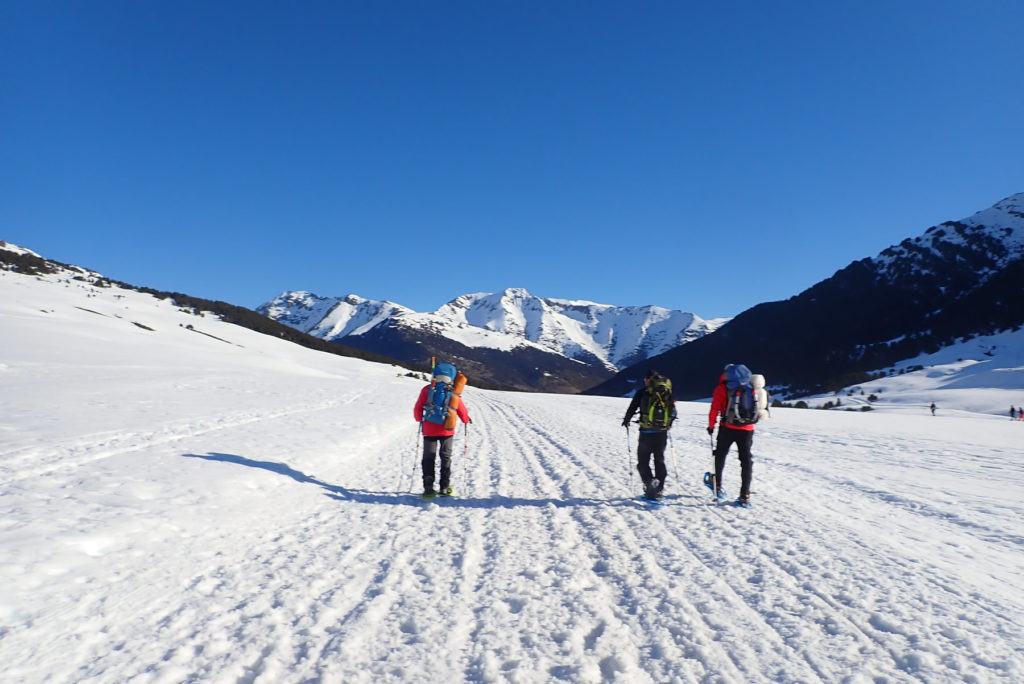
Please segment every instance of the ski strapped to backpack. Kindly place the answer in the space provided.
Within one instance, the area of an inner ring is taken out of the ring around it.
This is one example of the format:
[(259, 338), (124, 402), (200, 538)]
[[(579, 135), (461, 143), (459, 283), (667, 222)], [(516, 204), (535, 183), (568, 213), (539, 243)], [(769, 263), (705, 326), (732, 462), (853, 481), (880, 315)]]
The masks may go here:
[(447, 429), (454, 429), (457, 418), (457, 412), (461, 399), (461, 394), (467, 382), (466, 376), (456, 370), (455, 366), (449, 363), (441, 363), (435, 365), (433, 369), (433, 376), (423, 409), (423, 420), (443, 426)]
[(764, 388), (765, 380), (763, 375), (753, 374), (744, 364), (733, 364), (726, 367), (725, 372), (725, 381), (727, 393), (727, 401), (725, 413), (725, 422), (733, 425), (742, 426), (755, 424), (763, 417), (767, 415), (767, 393)]
[(670, 427), (675, 417), (674, 406), (672, 396), (672, 387), (670, 379), (657, 375), (650, 379), (642, 397), (639, 408), (639, 420), (641, 429), (648, 430), (666, 430)]

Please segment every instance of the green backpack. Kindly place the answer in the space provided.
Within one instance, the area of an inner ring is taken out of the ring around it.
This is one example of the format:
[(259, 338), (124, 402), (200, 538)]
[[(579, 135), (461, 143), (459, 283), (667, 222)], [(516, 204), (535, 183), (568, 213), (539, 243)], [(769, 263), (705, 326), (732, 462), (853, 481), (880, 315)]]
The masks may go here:
[(673, 405), (671, 380), (659, 376), (651, 379), (642, 396), (639, 409), (639, 419), (641, 429), (667, 430), (671, 425), (673, 418)]

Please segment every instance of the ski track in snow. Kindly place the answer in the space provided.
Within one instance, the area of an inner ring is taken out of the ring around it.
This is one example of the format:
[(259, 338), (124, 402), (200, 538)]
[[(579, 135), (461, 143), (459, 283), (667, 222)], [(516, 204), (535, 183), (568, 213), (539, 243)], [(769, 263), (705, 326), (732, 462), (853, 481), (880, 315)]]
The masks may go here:
[[(701, 439), (676, 436), (669, 454), (669, 497), (662, 508), (650, 508), (629, 494), (631, 455), (607, 433), (590, 427), (595, 417), (613, 424), (620, 406), (596, 402), (586, 408), (549, 398), (487, 392), (466, 393), (475, 422), (456, 439), (453, 479), (457, 498), (423, 502), (416, 495), (418, 434), (397, 416), (378, 442), (347, 442), (351, 457), (312, 475), (295, 469), (293, 458), (281, 451), (280, 461), (223, 453), (183, 453), (208, 468), (253, 471), (283, 480), (285, 509), (256, 517), (251, 528), (214, 525), (167, 536), (172, 543), (148, 548), (142, 563), (114, 540), (78, 540), (84, 553), (111, 561), (110, 578), (123, 591), (88, 586), (99, 581), (89, 576), (76, 594), (50, 597), (49, 608), (21, 625), (5, 626), (0, 646), (15, 681), (981, 681), (1021, 675), (1021, 657), (1004, 649), (1020, 641), (1021, 614), (1018, 603), (1010, 611), (987, 592), (964, 585), (947, 569), (902, 556), (899, 541), (865, 535), (887, 520), (843, 524), (848, 508), (831, 512), (826, 502), (789, 490), (783, 475), (754, 479), (758, 508), (748, 511), (706, 502), (699, 480), (708, 459)], [(274, 412), (227, 412), (204, 420), (170, 422), (137, 433), (89, 434), (10, 453), (22, 487), (26, 479), (76, 474), (99, 458), (180, 450), (205, 440), (215, 431), (228, 442), (258, 423), (266, 433), (295, 435), (361, 394)], [(967, 527), (955, 541), (972, 540), (981, 555), (991, 545), (1009, 545), (1019, 556), (1021, 541), (982, 517), (977, 522), (807, 464), (758, 461), (758, 474), (770, 469), (799, 474), (801, 488), (845, 491), (869, 502), (855, 510), (889, 520), (901, 530), (938, 528), (921, 538), (944, 539), (944, 527)], [(33, 625), (58, 621), (57, 639), (32, 640)], [(873, 441), (846, 449), (873, 450)], [(804, 436), (802, 449), (818, 447)]]
[(24, 448), (0, 454), (12, 480), (35, 478), (47, 475), (58, 469), (75, 469), (93, 462), (147, 448), (166, 445), (188, 438), (206, 435), (216, 431), (256, 424), (287, 417), (297, 413), (305, 414), (315, 410), (326, 411), (356, 400), (359, 394), (346, 399), (329, 401), (316, 408), (304, 407), (300, 409), (262, 412), (231, 412), (198, 421), (190, 420), (173, 421), (145, 433), (115, 431), (77, 436), (71, 440)]

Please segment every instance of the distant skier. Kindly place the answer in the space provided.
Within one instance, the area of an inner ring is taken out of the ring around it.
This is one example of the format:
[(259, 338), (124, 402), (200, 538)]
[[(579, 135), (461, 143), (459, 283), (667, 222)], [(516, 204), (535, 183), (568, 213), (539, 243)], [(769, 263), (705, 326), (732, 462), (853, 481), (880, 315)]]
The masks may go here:
[[(667, 473), (665, 454), (669, 430), (677, 416), (674, 400), (672, 398), (671, 381), (651, 369), (644, 378), (644, 386), (636, 392), (625, 414), (622, 425), (628, 429), (633, 416), (639, 411), (640, 432), (637, 449), (637, 467), (643, 486), (645, 499), (656, 501), (662, 497)], [(653, 456), (654, 472), (651, 471), (651, 460)]]
[(1015, 407), (1011, 404), (1009, 411), (1010, 416), (1012, 420), (1016, 419), (1016, 411)]
[(936, 412), (936, 406), (934, 402), (932, 402), (930, 406), (931, 415), (934, 416)]
[[(466, 381), (465, 376), (457, 372), (453, 364), (441, 363), (435, 366), (431, 383), (422, 388), (414, 408), (414, 419), (422, 425), (423, 445), (422, 470), (424, 490), (423, 497), (432, 497), (439, 493), (443, 496), (451, 496), (452, 491), (450, 484), (452, 448), (457, 418), (467, 425), (471, 420), (465, 402), (461, 400), (461, 393)], [(439, 491), (434, 490), (437, 454), (440, 455)]]

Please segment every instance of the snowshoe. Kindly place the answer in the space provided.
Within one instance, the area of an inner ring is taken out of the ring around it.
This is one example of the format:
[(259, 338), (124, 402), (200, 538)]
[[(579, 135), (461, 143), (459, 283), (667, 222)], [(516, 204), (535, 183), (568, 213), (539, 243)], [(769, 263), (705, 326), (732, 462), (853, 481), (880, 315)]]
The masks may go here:
[(726, 498), (726, 494), (724, 490), (720, 488), (716, 490), (713, 481), (713, 474), (709, 472), (705, 472), (703, 482), (708, 489), (709, 489), (714, 497), (719, 500)]
[(749, 496), (740, 496), (736, 501), (736, 505), (740, 507), (747, 508), (751, 508), (753, 507), (751, 502)]
[(449, 497), (453, 496), (453, 489), (449, 486), (444, 488), (443, 488), (438, 492), (439, 496), (444, 497)]

